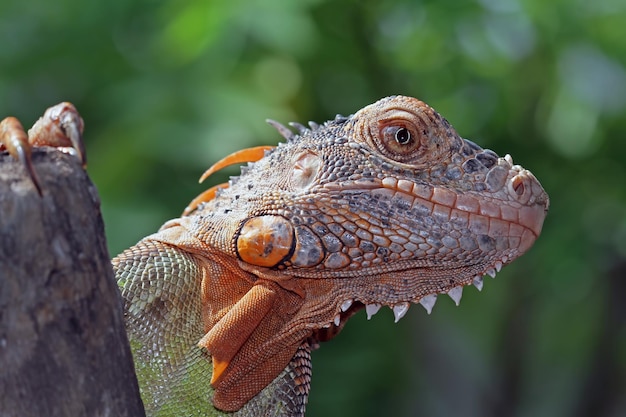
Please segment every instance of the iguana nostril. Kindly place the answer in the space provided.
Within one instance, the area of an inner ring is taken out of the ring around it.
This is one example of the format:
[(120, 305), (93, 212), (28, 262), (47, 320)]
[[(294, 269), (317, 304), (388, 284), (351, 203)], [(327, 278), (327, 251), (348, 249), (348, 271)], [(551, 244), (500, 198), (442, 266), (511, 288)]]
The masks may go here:
[(248, 219), (241, 228), (237, 237), (236, 244), (236, 248), (237, 254), (243, 261), (253, 265), (265, 267), (272, 267), (276, 266), (281, 262), (291, 253), (294, 242), (294, 233), (292, 225), (284, 217), (273, 215), (265, 215)]
[(522, 196), (524, 193), (525, 189), (523, 180), (518, 176), (513, 179), (512, 186), (513, 189), (518, 196)]
[(524, 204), (528, 204), (532, 202), (530, 200), (533, 194), (532, 191), (532, 181), (536, 181), (527, 171), (523, 171), (514, 176), (508, 183), (508, 187), (510, 195), (514, 197), (519, 203)]

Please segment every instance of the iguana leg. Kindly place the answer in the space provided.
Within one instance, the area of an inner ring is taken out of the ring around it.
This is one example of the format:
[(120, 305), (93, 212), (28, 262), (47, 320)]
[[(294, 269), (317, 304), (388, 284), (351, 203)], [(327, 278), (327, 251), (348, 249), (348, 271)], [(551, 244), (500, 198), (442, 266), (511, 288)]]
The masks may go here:
[(84, 124), (82, 119), (76, 109), (71, 103), (63, 102), (47, 109), (43, 115), (26, 134), (20, 121), (13, 117), (8, 117), (0, 122), (0, 151), (6, 150), (25, 167), (37, 191), (41, 195), (41, 188), (31, 161), (31, 148), (35, 146), (48, 146), (57, 147), (64, 151), (76, 154), (85, 168), (86, 164), (86, 156), (82, 136)]

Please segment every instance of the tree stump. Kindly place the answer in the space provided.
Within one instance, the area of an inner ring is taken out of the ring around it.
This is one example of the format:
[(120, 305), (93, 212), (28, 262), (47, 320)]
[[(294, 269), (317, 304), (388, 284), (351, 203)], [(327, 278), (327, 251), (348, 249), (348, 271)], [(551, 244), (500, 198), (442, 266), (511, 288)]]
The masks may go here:
[(75, 157), (47, 148), (33, 150), (33, 163), (42, 187), (43, 197), (39, 196), (23, 167), (5, 153), (0, 153), (0, 417), (59, 416), (144, 416), (143, 410), (123, 320), (120, 295), (114, 277), (106, 245), (97, 191)]

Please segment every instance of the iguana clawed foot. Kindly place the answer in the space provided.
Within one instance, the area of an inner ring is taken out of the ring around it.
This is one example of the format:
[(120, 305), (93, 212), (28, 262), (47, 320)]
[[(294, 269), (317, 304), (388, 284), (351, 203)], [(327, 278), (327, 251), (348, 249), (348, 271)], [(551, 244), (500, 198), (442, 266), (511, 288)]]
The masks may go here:
[(14, 117), (8, 117), (0, 122), (0, 151), (6, 150), (25, 167), (40, 196), (42, 193), (40, 184), (31, 162), (31, 148), (39, 146), (50, 146), (59, 148), (63, 151), (75, 154), (80, 160), (83, 166), (86, 167), (86, 156), (82, 136), (84, 125), (83, 121), (75, 107), (70, 102), (62, 102), (46, 110), (44, 114), (33, 126), (30, 130), (26, 133), (21, 123)]

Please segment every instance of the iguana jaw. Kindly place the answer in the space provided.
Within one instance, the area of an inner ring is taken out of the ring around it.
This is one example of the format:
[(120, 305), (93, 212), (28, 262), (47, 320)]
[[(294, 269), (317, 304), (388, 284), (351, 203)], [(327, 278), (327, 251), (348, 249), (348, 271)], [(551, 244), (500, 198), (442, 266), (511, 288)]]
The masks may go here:
[[(318, 340), (323, 341), (329, 340), (328, 334), (336, 335), (348, 319), (357, 312), (364, 308), (369, 321), (384, 306), (391, 308), (396, 323), (405, 316), (412, 304), (419, 304), (431, 315), (439, 294), (447, 294), (456, 305), (460, 305), (464, 286), (473, 285), (480, 291), (482, 290), (484, 276), (495, 278), (497, 273), (508, 260), (505, 256), (502, 261), (497, 261), (492, 265), (483, 270), (484, 272), (464, 278), (460, 276), (443, 280), (452, 283), (448, 285), (443, 285), (438, 289), (426, 294), (420, 293), (416, 298), (408, 294), (400, 297), (396, 302), (389, 302), (388, 298), (382, 297), (377, 299), (348, 297), (344, 298), (337, 298), (339, 302), (335, 309), (335, 314), (332, 320), (322, 325), (322, 329), (329, 329), (326, 336), (320, 336)], [(400, 272), (390, 280), (400, 280), (404, 273)], [(389, 285), (388, 289), (392, 289), (394, 285)]]
[[(372, 269), (362, 271), (362, 275), (346, 278), (330, 279), (308, 278), (300, 277), (299, 287), (305, 289), (304, 298), (309, 301), (304, 304), (298, 314), (297, 322), (306, 316), (312, 333), (312, 339), (318, 341), (328, 341), (339, 333), (348, 319), (364, 308), (369, 321), (384, 305), (392, 310), (396, 323), (405, 316), (412, 304), (420, 304), (430, 315), (435, 305), (439, 294), (446, 294), (459, 307), (465, 285), (473, 285), (481, 292), (484, 276), (494, 277), (509, 260), (506, 256), (492, 264), (473, 265), (455, 269), (419, 268), (413, 266), (409, 268), (383, 272)], [(284, 289), (292, 293), (294, 280), (281, 280), (282, 276), (273, 270), (253, 266), (240, 262), (241, 268), (258, 277), (262, 281), (271, 281), (288, 286)], [(318, 284), (314, 288), (312, 282)]]

